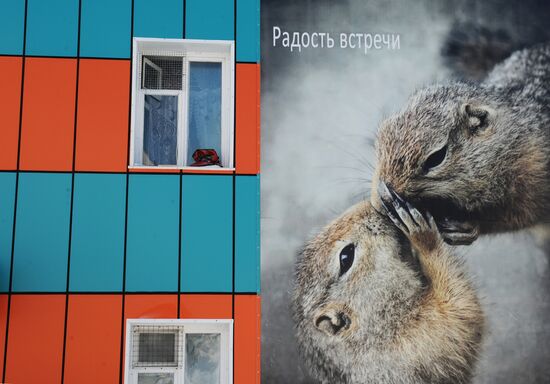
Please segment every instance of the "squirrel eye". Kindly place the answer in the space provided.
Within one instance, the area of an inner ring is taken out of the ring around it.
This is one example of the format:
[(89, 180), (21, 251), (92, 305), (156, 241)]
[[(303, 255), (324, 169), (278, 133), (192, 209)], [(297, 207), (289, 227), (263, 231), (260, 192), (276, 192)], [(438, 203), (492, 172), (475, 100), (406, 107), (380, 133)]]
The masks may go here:
[(353, 265), (354, 259), (355, 249), (355, 245), (352, 243), (346, 246), (341, 250), (339, 258), (340, 260), (340, 276), (344, 275), (351, 267)]
[(444, 146), (444, 147), (431, 154), (427, 159), (424, 164), (423, 167), (424, 172), (427, 172), (441, 164), (445, 159), (447, 154), (447, 145)]

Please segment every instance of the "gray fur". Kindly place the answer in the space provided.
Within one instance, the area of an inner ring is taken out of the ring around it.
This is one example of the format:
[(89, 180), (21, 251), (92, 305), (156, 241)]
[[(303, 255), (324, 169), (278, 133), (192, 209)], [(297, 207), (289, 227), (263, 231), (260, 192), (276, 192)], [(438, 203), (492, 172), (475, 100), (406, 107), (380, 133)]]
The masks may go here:
[[(549, 222), (550, 210), (550, 43), (515, 52), (506, 60), (495, 67), (482, 83), (454, 82), (430, 86), (415, 93), (401, 112), (382, 123), (377, 142), (378, 163), (374, 177), (372, 200), (375, 205), (379, 204), (376, 191), (379, 179), (391, 186), (406, 199), (433, 213), (440, 224), (444, 217), (477, 225), (480, 234), (511, 231)], [(446, 159), (441, 165), (427, 172), (423, 167), (428, 155), (448, 144)], [(476, 129), (480, 122), (470, 111), (481, 111), (489, 114), (480, 129)]]
[[(300, 350), (313, 376), (323, 384), (374, 384), (467, 383), (471, 380), (482, 339), (484, 320), (478, 299), (459, 259), (450, 253), (436, 231), (423, 232), (409, 242), (387, 218), (374, 210), (370, 204), (362, 203), (351, 209), (327, 227), (306, 246), (297, 264), (293, 302), (293, 310)], [(331, 316), (338, 312), (346, 316), (351, 322), (335, 334), (316, 324), (325, 315)], [(342, 248), (353, 242), (356, 248), (354, 265), (343, 275), (339, 277), (339, 254)], [(416, 250), (417, 258), (411, 248), (411, 242)]]

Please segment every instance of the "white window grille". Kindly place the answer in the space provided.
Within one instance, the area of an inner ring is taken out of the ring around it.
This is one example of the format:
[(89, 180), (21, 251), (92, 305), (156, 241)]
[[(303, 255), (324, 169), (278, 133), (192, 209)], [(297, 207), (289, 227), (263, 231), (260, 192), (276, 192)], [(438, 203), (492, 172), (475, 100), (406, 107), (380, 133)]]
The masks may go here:
[(198, 164), (193, 157), (196, 150), (215, 150), (219, 158), (219, 164), (205, 162), (209, 168), (222, 167), (232, 169), (234, 148), (233, 142), (234, 132), (234, 43), (230, 41), (216, 41), (173, 39), (134, 38), (133, 73), (132, 120), (130, 158), (130, 167), (159, 167), (180, 168), (191, 167)]
[(233, 334), (233, 320), (193, 320), (175, 319), (171, 320), (143, 319), (128, 319), (126, 329), (125, 384), (232, 384)]

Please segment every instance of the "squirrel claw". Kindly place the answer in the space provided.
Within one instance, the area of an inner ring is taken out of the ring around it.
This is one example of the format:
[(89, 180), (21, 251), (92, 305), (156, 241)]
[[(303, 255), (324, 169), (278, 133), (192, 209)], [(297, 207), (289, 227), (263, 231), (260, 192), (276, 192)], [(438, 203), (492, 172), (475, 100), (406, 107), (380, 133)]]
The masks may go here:
[(388, 216), (399, 229), (413, 242), (428, 243), (435, 243), (432, 241), (428, 241), (428, 237), (432, 237), (432, 240), (439, 238), (439, 232), (437, 226), (433, 217), (427, 212), (425, 216), (413, 206), (402, 198), (392, 189), (382, 182), (380, 182), (378, 191), (383, 206)]
[(400, 219), (396, 210), (396, 203), (394, 202), (394, 198), (389, 188), (385, 183), (381, 181), (378, 186), (378, 191), (381, 203), (387, 215), (396, 227), (400, 229), (404, 234), (408, 234), (409, 232), (407, 227), (404, 222)]

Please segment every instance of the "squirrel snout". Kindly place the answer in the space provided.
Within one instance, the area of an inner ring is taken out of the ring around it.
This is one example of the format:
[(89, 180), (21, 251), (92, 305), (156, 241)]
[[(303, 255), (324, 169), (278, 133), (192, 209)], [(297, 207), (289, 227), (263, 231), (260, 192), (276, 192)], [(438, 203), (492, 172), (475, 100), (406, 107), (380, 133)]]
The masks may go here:
[(339, 311), (328, 310), (330, 311), (325, 312), (316, 317), (315, 321), (315, 325), (317, 329), (325, 333), (330, 336), (334, 336), (341, 332), (350, 328), (352, 322), (350, 317), (346, 313)]

